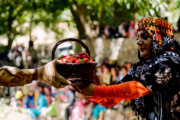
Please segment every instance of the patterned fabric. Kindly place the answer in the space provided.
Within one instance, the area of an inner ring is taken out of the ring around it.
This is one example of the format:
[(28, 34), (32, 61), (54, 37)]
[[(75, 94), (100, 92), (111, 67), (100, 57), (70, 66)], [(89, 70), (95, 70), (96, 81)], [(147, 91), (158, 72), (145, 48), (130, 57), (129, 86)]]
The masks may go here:
[(157, 17), (149, 17), (145, 19), (141, 19), (138, 23), (138, 26), (137, 31), (142, 30), (140, 29), (144, 29), (148, 31), (152, 31), (156, 33), (157, 37), (156, 35), (157, 41), (160, 45), (161, 43), (161, 36), (159, 36), (157, 35), (165, 34), (171, 37), (174, 37), (174, 31), (172, 27), (165, 19)]
[(139, 22), (137, 31), (144, 29), (149, 33), (153, 35), (153, 41), (151, 51), (152, 57), (147, 60), (142, 62), (141, 60), (128, 72), (127, 76), (124, 77), (123, 82), (134, 80), (141, 82), (144, 86), (152, 92), (152, 93), (142, 97), (133, 100), (133, 104), (137, 112), (148, 120), (167, 120), (180, 119), (180, 49), (179, 45), (175, 39), (174, 40), (174, 35), (172, 27), (166, 21), (161, 18), (152, 17), (150, 18), (143, 19)]

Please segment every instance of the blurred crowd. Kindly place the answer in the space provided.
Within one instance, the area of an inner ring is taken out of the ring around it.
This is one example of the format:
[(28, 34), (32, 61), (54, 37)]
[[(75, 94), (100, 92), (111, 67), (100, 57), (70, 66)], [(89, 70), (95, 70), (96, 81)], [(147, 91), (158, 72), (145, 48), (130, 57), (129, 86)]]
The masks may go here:
[[(11, 98), (10, 103), (13, 106), (17, 108), (21, 111), (22, 111), (26, 110), (31, 117), (35, 120), (57, 120), (61, 119), (66, 120), (103, 120), (107, 110), (116, 109), (117, 105), (116, 107), (107, 108), (98, 104), (94, 102), (92, 102), (87, 99), (82, 95), (77, 92), (75, 92), (73, 88), (70, 86), (66, 86), (65, 88), (61, 88), (57, 89), (51, 86), (34, 81), (30, 84), (26, 85), (22, 87), (13, 87), (8, 89), (10, 90), (6, 93), (10, 93), (9, 96)], [(100, 86), (102, 86), (116, 84), (121, 81), (121, 80), (127, 73), (130, 68), (131, 68), (132, 64), (128, 62), (121, 66), (116, 62), (110, 65), (110, 61), (106, 58), (105, 58), (102, 63), (101, 65), (97, 66), (96, 71), (94, 77), (94, 84)], [(119, 105), (125, 107), (129, 106), (129, 102), (128, 101), (124, 101)]]
[(111, 38), (112, 40), (112, 38), (127, 37), (133, 38), (136, 37), (135, 24), (135, 22), (133, 21), (128, 22), (122, 21), (120, 25), (116, 26), (115, 26), (111, 24), (112, 25), (101, 26), (100, 28), (100, 32), (99, 36), (106, 38)]
[(28, 50), (27, 48), (26, 50), (23, 44), (20, 44), (16, 46), (11, 49), (4, 49), (4, 51), (0, 52), (0, 67), (4, 65), (10, 65), (15, 66), (22, 69), (25, 68), (33, 68), (37, 67), (39, 63), (38, 62), (38, 57), (37, 52), (34, 48), (33, 45), (33, 41), (30, 41), (29, 46)]

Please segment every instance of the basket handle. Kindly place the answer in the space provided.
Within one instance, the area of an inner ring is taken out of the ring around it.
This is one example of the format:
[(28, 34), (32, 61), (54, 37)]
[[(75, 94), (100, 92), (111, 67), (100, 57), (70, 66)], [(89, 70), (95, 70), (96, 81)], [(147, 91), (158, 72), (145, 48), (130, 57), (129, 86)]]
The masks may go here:
[(86, 54), (87, 52), (90, 56), (90, 52), (89, 49), (86, 44), (84, 44), (81, 40), (74, 38), (66, 38), (68, 39), (59, 40), (55, 45), (52, 50), (52, 60), (55, 59), (55, 52), (58, 46), (64, 42), (69, 41), (74, 41), (79, 43), (86, 51)]

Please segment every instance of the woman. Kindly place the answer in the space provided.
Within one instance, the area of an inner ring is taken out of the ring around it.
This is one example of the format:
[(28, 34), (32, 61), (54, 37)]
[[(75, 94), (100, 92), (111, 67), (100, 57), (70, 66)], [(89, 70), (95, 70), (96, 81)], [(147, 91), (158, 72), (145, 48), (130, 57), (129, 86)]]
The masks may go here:
[(138, 24), (137, 35), (137, 41), (139, 57), (139, 62), (132, 67), (129, 71), (127, 75), (122, 79), (121, 83), (117, 85), (107, 86), (102, 87), (91, 84), (87, 87), (83, 89), (81, 89), (81, 93), (91, 100), (95, 101), (104, 106), (109, 107), (118, 103), (124, 100), (132, 100), (133, 105), (135, 109), (138, 113), (140, 115), (148, 120), (167, 120), (180, 119), (180, 58), (180, 48), (178, 44), (174, 38), (174, 35), (172, 27), (168, 22), (161, 18), (155, 17), (150, 17), (145, 19), (140, 20)]

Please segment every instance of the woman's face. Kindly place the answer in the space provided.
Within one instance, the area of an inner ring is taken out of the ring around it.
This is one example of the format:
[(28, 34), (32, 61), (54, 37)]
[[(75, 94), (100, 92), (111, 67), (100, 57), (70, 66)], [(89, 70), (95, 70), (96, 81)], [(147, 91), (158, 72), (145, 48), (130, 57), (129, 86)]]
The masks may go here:
[(140, 56), (144, 59), (148, 59), (150, 57), (151, 51), (152, 37), (148, 32), (144, 30), (140, 30), (139, 32), (138, 30), (137, 37), (137, 41), (138, 49), (140, 53)]

